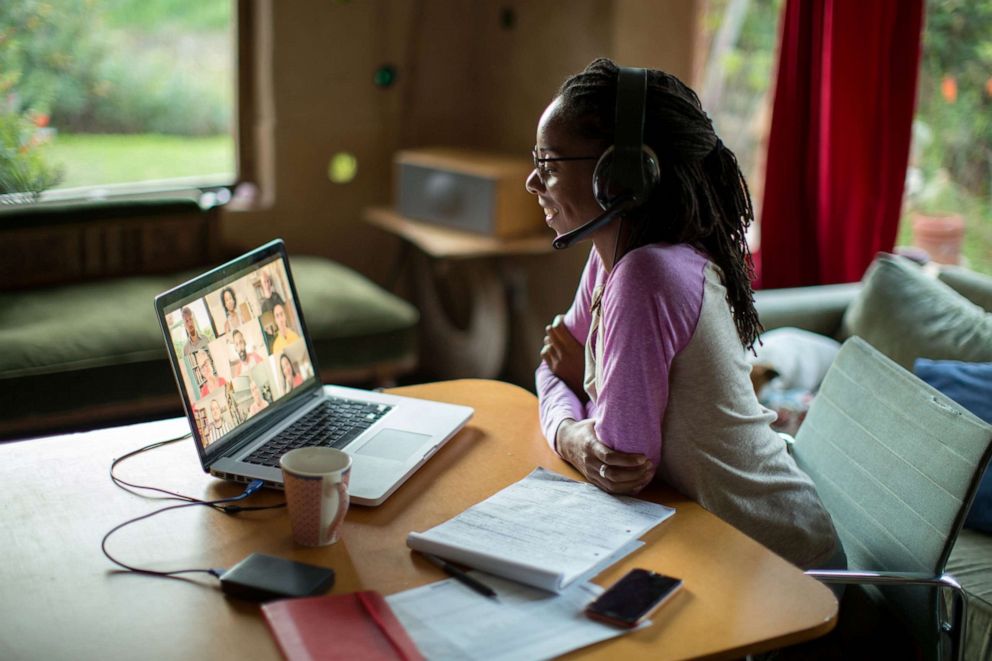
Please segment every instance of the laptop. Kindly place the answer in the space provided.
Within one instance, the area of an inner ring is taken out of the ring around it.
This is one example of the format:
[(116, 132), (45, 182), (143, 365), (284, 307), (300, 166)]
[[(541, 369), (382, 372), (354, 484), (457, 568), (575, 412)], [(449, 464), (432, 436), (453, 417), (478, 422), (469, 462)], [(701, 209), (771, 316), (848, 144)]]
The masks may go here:
[(465, 424), (473, 413), (472, 408), (320, 383), (317, 359), (299, 302), (283, 241), (279, 238), (156, 297), (155, 308), (166, 342), (167, 350), (203, 469), (214, 476), (244, 483), (260, 478), (269, 487), (283, 488), (278, 458), (292, 448), (323, 444), (345, 450), (353, 459), (349, 488), (352, 503), (372, 506), (381, 504)]

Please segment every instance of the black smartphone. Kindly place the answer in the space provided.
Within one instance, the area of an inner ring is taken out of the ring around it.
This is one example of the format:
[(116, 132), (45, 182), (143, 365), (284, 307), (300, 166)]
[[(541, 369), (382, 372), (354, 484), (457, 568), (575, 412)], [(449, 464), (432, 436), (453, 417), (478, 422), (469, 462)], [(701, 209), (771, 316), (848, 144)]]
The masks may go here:
[(626, 628), (636, 627), (676, 593), (682, 586), (682, 580), (644, 569), (633, 569), (599, 596), (586, 607), (585, 612), (588, 617), (613, 625)]

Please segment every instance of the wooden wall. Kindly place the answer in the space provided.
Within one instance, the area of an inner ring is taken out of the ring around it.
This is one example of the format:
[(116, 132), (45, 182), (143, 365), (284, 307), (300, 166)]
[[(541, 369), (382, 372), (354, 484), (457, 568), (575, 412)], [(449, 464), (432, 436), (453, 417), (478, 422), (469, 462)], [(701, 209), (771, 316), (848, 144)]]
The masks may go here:
[[(396, 255), (397, 241), (361, 221), (363, 207), (392, 204), (392, 155), (399, 148), (433, 145), (452, 145), (523, 154), (532, 148), (537, 119), (561, 81), (599, 55), (611, 56), (621, 64), (664, 68), (688, 80), (693, 70), (693, 40), (701, 0), (353, 0), (253, 0), (254, 119), (248, 129), (253, 137), (257, 178), (263, 194), (252, 209), (224, 211), (221, 231), (226, 243), (246, 248), (281, 235), (292, 253), (314, 253), (331, 257), (383, 282)], [(523, 332), (529, 346), (516, 349), (512, 371), (524, 380), (536, 361), (535, 349), (550, 315), (567, 307), (587, 251), (581, 247), (522, 264), (530, 276)], [(343, 150), (358, 156), (358, 174), (349, 184), (334, 184), (326, 177), (330, 155)], [(383, 63), (397, 67), (396, 84), (387, 90), (372, 85), (374, 72)]]

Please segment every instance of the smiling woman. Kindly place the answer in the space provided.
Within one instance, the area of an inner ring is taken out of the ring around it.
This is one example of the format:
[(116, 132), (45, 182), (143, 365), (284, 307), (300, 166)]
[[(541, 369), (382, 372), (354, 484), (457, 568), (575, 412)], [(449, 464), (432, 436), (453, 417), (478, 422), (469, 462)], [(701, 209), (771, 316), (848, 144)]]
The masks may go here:
[(52, 0), (45, 2), (4, 3), (0, 10), (0, 72), (0, 113), (18, 117), (25, 128), (17, 140), (37, 152), (49, 168), (61, 173), (58, 197), (88, 197), (87, 188), (117, 183), (126, 194), (129, 184), (139, 184), (143, 190), (233, 183), (236, 171), (233, 131), (234, 81), (232, 3), (227, 0), (206, 0), (196, 3), (165, 0)]

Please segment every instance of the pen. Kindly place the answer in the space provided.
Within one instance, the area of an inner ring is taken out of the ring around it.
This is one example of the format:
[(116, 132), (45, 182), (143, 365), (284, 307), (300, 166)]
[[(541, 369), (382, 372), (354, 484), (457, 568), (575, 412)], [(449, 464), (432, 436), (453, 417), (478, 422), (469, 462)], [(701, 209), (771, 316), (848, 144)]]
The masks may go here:
[(428, 553), (421, 552), (422, 556), (453, 578), (480, 594), (495, 599), (497, 598), (497, 594), (494, 590), (443, 559)]

